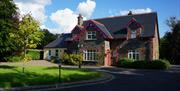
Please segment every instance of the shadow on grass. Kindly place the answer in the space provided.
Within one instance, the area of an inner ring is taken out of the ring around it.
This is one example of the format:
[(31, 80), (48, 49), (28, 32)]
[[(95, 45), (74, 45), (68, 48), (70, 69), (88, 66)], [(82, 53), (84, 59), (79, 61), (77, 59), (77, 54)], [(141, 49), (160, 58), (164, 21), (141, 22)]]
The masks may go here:
[[(43, 69), (47, 70), (50, 70), (59, 69), (59, 67), (47, 67)], [(65, 67), (61, 67), (61, 69), (74, 70), (78, 70), (78, 68), (73, 68)]]
[(58, 81), (58, 76), (55, 76), (47, 74), (39, 74), (31, 72), (27, 72), (23, 73), (17, 72), (19, 73), (6, 73), (0, 74), (0, 87), (8, 88), (13, 87), (25, 86), (36, 85), (43, 85), (57, 83)]
[[(40, 74), (32, 72), (26, 72), (24, 73), (18, 72), (16, 73), (8, 73), (0, 74), (0, 87), (8, 88), (15, 87), (21, 87), (37, 85), (41, 85), (54, 84), (59, 83), (59, 78), (57, 74), (53, 75), (47, 74)], [(93, 73), (79, 74), (75, 73), (73, 74), (65, 75), (61, 77), (61, 82), (71, 82), (83, 80), (87, 80), (91, 79), (99, 77), (97, 76), (99, 75), (94, 73), (92, 74)]]
[(90, 73), (84, 74), (79, 74), (73, 73), (75, 74), (68, 75), (68, 76), (64, 78), (63, 76), (62, 81), (63, 82), (73, 82), (77, 81), (88, 80), (97, 78), (101, 76), (101, 75), (97, 73), (92, 73), (94, 74)]
[(12, 69), (17, 67), (14, 66), (2, 65), (0, 65), (0, 68), (5, 69)]

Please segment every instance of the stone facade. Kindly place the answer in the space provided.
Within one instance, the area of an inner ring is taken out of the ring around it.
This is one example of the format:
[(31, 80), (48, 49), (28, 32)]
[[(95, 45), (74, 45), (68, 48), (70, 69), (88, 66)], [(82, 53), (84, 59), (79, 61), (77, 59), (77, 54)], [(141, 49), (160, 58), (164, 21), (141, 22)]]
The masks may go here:
[[(129, 58), (135, 60), (147, 60), (149, 61), (154, 60), (159, 58), (159, 34), (157, 18), (157, 14), (155, 13), (149, 13), (145, 14), (141, 14), (135, 15), (131, 14), (124, 16), (113, 17), (107, 18), (98, 19), (83, 21), (83, 18), (80, 14), (78, 18), (78, 23), (71, 32), (72, 33), (66, 34), (66, 35), (64, 39), (59, 39), (59, 44), (56, 43), (56, 41), (46, 46), (45, 53), (45, 59), (47, 59), (47, 51), (49, 47), (52, 48), (55, 46), (52, 46), (56, 44), (58, 45), (54, 48), (67, 48), (66, 52), (71, 54), (72, 53), (82, 53), (84, 56), (84, 60), (85, 62), (90, 61), (99, 63), (99, 64), (107, 66), (108, 65), (116, 64), (119, 58)], [(98, 59), (100, 55), (101, 59)]]

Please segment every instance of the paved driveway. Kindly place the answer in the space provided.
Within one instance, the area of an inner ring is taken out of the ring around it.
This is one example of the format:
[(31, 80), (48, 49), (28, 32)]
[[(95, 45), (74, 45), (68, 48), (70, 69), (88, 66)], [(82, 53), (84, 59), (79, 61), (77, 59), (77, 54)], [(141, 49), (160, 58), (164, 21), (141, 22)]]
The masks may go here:
[(167, 71), (157, 70), (140, 70), (132, 69), (114, 68), (104, 68), (100, 69), (100, 70), (111, 74), (115, 76), (115, 77), (112, 81), (105, 83), (93, 85), (87, 86), (74, 87), (72, 88), (61, 89), (61, 91), (180, 91), (180, 66), (173, 66), (171, 70)]

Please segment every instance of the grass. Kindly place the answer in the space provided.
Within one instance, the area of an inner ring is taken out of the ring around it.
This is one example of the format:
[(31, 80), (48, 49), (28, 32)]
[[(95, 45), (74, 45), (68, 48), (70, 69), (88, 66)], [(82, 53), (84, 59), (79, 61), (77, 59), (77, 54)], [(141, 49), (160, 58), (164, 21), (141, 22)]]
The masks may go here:
[[(40, 85), (54, 84), (58, 83), (58, 67), (53, 67), (35, 66), (29, 66), (25, 68), (25, 72), (23, 74), (22, 71), (22, 67), (18, 66), (6, 65), (0, 65), (0, 87), (6, 88), (15, 87), (23, 86)], [(101, 74), (96, 72), (89, 71), (84, 69), (74, 69), (62, 68), (61, 73), (62, 73), (61, 77), (61, 81), (62, 83), (67, 82), (71, 82), (83, 80), (88, 80), (97, 78), (101, 76)]]

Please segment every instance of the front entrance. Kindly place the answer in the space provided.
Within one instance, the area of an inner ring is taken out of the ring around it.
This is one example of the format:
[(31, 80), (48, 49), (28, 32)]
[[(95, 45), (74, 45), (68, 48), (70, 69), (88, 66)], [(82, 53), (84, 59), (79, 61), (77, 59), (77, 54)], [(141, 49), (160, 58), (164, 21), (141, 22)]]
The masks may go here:
[(111, 66), (111, 54), (109, 49), (107, 49), (105, 53), (105, 59), (104, 62), (105, 60), (104, 64), (105, 62), (104, 66)]

